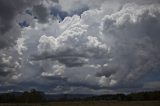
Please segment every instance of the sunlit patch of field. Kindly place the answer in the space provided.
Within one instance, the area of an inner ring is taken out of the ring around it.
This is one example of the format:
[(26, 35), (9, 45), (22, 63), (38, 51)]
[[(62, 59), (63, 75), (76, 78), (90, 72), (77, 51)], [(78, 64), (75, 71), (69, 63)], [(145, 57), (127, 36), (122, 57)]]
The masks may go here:
[(57, 102), (47, 103), (43, 103), (27, 104), (23, 103), (19, 104), (15, 104), (13, 103), (14, 104), (9, 103), (11, 104), (7, 103), (1, 103), (0, 106), (160, 106), (160, 101), (83, 101), (81, 102)]

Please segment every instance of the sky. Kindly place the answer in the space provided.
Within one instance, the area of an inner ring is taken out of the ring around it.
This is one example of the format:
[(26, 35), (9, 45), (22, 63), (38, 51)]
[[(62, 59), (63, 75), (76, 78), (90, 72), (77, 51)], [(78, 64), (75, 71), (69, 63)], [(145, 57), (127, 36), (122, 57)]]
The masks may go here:
[(68, 93), (71, 94), (93, 94), (124, 93), (153, 90), (160, 90), (160, 29), (160, 0), (0, 0), (0, 92), (17, 91), (21, 91), (35, 89), (43, 91), (47, 93), (60, 94)]

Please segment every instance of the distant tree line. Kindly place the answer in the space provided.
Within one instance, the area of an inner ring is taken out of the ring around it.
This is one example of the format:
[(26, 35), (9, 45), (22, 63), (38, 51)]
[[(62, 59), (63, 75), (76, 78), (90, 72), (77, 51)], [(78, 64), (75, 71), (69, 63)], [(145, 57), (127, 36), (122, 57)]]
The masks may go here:
[(160, 91), (153, 91), (151, 92), (141, 92), (137, 93), (125, 94), (127, 95), (123, 94), (113, 94), (103, 95), (90, 97), (85, 100), (110, 100), (125, 101), (139, 101), (148, 100), (146, 101), (153, 100), (160, 100)]
[(0, 96), (0, 103), (28, 103), (41, 102), (45, 102), (46, 101), (45, 98), (44, 93), (39, 91), (37, 91), (34, 89), (30, 90), (32, 91), (23, 91), (25, 92), (18, 94), (20, 93), (12, 93), (14, 92), (10, 93), (2, 93)]
[(143, 92), (127, 94), (126, 95), (124, 94), (109, 94), (97, 96), (86, 97), (82, 98), (70, 98), (71, 96), (72, 95), (68, 94), (61, 95), (62, 97), (58, 99), (52, 99), (48, 100), (46, 95), (42, 92), (38, 91), (34, 89), (30, 91), (25, 91), (21, 93), (1, 93), (0, 96), (0, 103), (33, 103), (38, 102), (38, 103), (42, 102), (43, 104), (43, 102), (60, 101), (96, 101), (101, 100), (110, 101), (114, 100), (119, 101), (135, 101), (152, 100), (160, 100), (160, 91), (147, 92)]

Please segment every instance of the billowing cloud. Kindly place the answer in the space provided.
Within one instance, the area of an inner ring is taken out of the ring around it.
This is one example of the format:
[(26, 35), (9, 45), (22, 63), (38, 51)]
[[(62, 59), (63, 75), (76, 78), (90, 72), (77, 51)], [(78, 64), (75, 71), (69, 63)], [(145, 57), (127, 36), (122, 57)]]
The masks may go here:
[[(16, 82), (19, 77), (21, 76), (21, 73), (19, 69), (21, 67), (19, 59), (17, 58), (17, 54), (16, 50), (12, 49), (8, 50), (7, 48), (6, 50), (0, 51), (0, 59), (1, 57), (0, 62), (0, 81), (2, 85), (9, 84), (12, 82)], [(12, 54), (13, 52), (14, 54), (14, 55)]]
[[(159, 43), (160, 37), (159, 38), (160, 28), (160, 14), (159, 1), (157, 0), (149, 1), (151, 0), (121, 0), (117, 2), (116, 0), (111, 1), (107, 0), (103, 0), (90, 2), (89, 0), (60, 0), (55, 3), (51, 4), (46, 1), (33, 7), (29, 12), (32, 12), (22, 17), (27, 17), (27, 23), (29, 20), (29, 26), (18, 30), (21, 30), (21, 37), (19, 37), (14, 49), (7, 49), (4, 53), (0, 53), (2, 58), (0, 61), (0, 73), (2, 73), (0, 77), (4, 81), (3, 77), (12, 75), (13, 79), (18, 79), (13, 82), (20, 86), (33, 87), (38, 87), (43, 90), (48, 89), (53, 92), (62, 92), (75, 93), (77, 89), (84, 89), (80, 92), (102, 93), (103, 92), (133, 91), (137, 89), (156, 89), (160, 86), (154, 86), (160, 82), (158, 78), (152, 78), (153, 76), (158, 77), (154, 74), (159, 73), (160, 57), (159, 53), (160, 51)], [(13, 65), (13, 68), (19, 71), (4, 71), (12, 66), (9, 65)], [(15, 54), (11, 54), (3, 55), (10, 51)], [(52, 15), (58, 18), (53, 20)], [(154, 73), (151, 77), (150, 73)], [(10, 33), (8, 30), (6, 33)], [(11, 82), (10, 80), (5, 82)], [(154, 87), (149, 87), (153, 85)], [(33, 14), (33, 18), (31, 18)]]
[(102, 25), (102, 31), (104, 36), (108, 42), (108, 44), (111, 48), (110, 54), (111, 54), (112, 59), (113, 60), (108, 63), (108, 65), (103, 72), (108, 76), (108, 74), (112, 74), (109, 76), (117, 80), (121, 83), (122, 82), (134, 81), (139, 79), (149, 71), (153, 71), (158, 68), (159, 68), (159, 58), (160, 56), (158, 52), (160, 50), (158, 41), (160, 40), (159, 35), (160, 21), (159, 19), (160, 9), (159, 7), (155, 5), (145, 6), (140, 6), (132, 4), (127, 4), (118, 12), (114, 14), (105, 16), (104, 21)]
[[(25, 10), (29, 8), (31, 8), (36, 5), (40, 5), (38, 4), (41, 3), (43, 4), (42, 0), (33, 0), (35, 1), (29, 0), (14, 0), (16, 1), (8, 0), (1, 0), (0, 3), (0, 75), (0, 81), (2, 85), (4, 84), (8, 84), (9, 86), (10, 82), (13, 82), (18, 81), (18, 79), (21, 75), (21, 57), (17, 52), (17, 50), (23, 46), (21, 45), (16, 46), (17, 41), (17, 39), (20, 44), (21, 40), (18, 40), (19, 37), (21, 37), (21, 26), (19, 25), (19, 21), (20, 22), (23, 20), (30, 22), (34, 19), (28, 16), (30, 15), (25, 14)], [(18, 51), (19, 53), (22, 51)]]

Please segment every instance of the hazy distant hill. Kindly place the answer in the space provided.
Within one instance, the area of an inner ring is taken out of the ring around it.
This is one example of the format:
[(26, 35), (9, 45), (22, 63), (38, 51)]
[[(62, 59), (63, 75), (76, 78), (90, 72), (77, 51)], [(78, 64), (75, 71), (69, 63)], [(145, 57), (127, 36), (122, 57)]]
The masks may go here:
[(0, 93), (0, 103), (25, 103), (42, 102), (62, 101), (96, 101), (101, 100), (110, 101), (114, 100), (119, 101), (139, 101), (148, 100), (156, 100), (160, 101), (160, 91), (145, 92), (133, 93), (125, 95), (126, 94), (108, 94), (100, 95), (82, 94), (45, 94), (42, 92), (34, 90), (30, 90), (32, 91), (16, 92), (4, 93)]
[(47, 94), (46, 93), (45, 98), (50, 101), (53, 100), (68, 100), (79, 99), (83, 99), (95, 96), (96, 95), (86, 94)]

